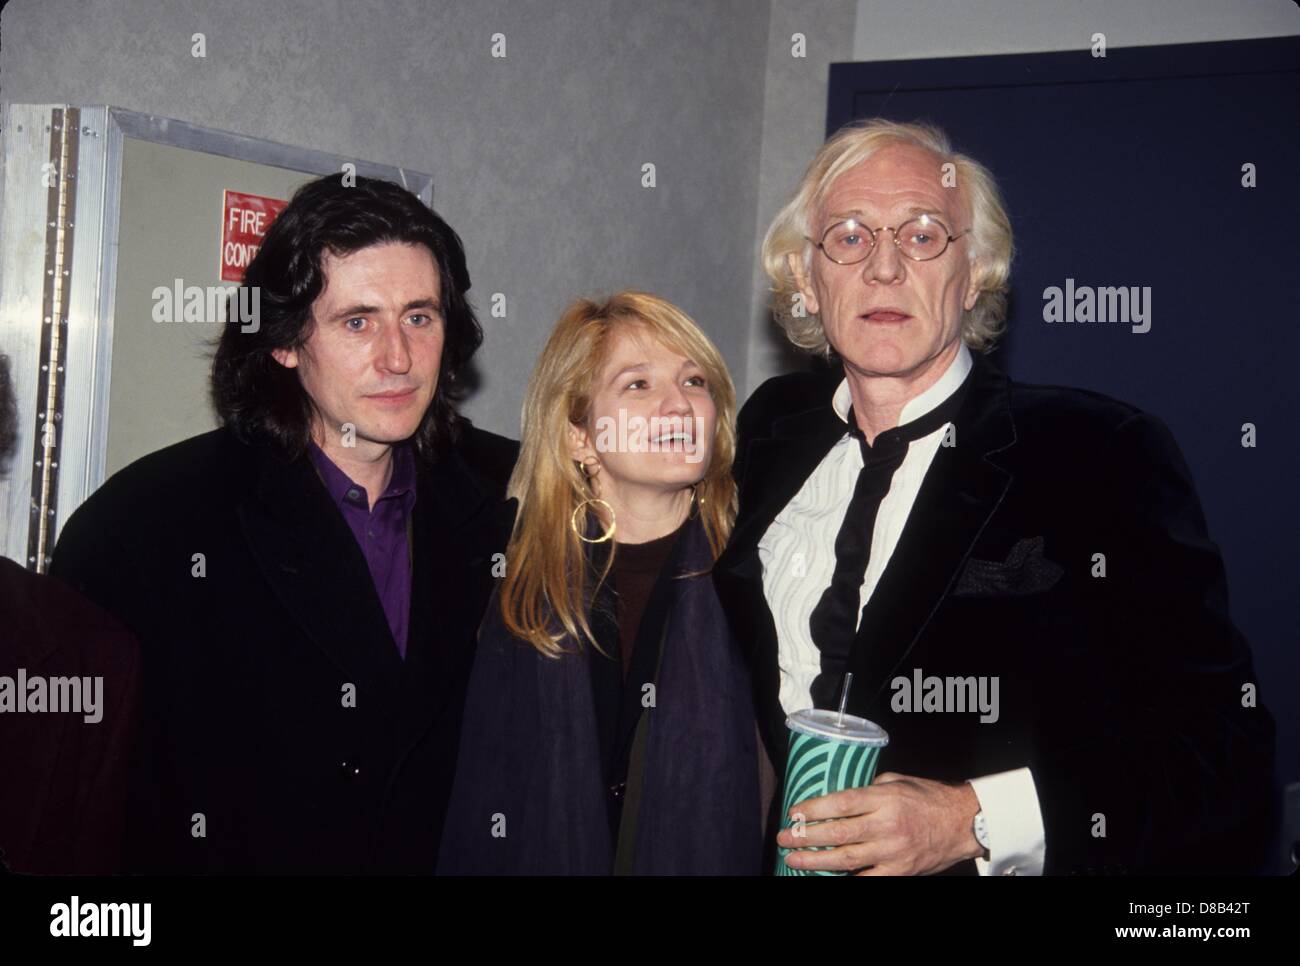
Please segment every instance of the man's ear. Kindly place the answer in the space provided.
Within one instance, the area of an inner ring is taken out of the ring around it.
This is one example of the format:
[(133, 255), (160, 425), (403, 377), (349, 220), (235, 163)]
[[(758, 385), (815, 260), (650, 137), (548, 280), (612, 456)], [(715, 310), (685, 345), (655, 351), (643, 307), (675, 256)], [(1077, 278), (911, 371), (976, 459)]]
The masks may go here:
[(982, 291), (983, 271), (983, 263), (978, 257), (971, 265), (968, 285), (962, 302), (967, 312), (973, 309)]
[(798, 288), (804, 299), (805, 308), (809, 314), (815, 314), (819, 312), (819, 304), (815, 295), (802, 253), (789, 253), (786, 257), (791, 272)]
[(271, 353), (275, 361), (286, 368), (296, 368), (299, 363), (297, 351), (293, 349), (279, 348), (274, 348)]

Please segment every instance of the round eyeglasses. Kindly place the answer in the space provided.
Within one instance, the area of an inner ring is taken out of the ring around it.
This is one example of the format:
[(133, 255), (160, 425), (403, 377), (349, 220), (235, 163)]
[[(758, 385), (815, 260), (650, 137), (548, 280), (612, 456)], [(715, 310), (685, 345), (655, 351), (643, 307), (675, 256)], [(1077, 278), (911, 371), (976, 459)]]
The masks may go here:
[(877, 231), (891, 230), (895, 246), (907, 257), (915, 261), (931, 260), (943, 254), (951, 242), (969, 233), (969, 229), (952, 236), (943, 222), (929, 215), (921, 215), (893, 228), (887, 225), (874, 230), (855, 219), (846, 219), (831, 225), (815, 245), (831, 260), (842, 265), (855, 264), (866, 259), (875, 246)]

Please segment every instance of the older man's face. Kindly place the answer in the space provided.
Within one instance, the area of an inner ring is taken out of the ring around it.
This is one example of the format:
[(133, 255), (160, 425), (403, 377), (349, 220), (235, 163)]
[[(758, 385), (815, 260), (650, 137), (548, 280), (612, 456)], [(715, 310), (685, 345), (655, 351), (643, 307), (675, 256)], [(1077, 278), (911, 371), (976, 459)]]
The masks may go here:
[[(963, 311), (974, 306), (978, 293), (968, 258), (971, 235), (957, 239), (939, 258), (920, 262), (909, 259), (893, 243), (893, 232), (877, 231), (877, 243), (865, 261), (850, 265), (837, 265), (819, 251), (814, 251), (809, 275), (800, 256), (790, 256), (809, 311), (819, 313), (828, 339), (848, 367), (862, 375), (914, 377), (950, 360), (957, 350)], [(851, 217), (876, 230), (885, 225), (897, 227), (918, 214), (928, 213), (942, 221), (953, 236), (971, 228), (965, 196), (959, 187), (946, 189), (941, 183), (943, 159), (908, 144), (886, 147), (835, 179), (813, 221), (813, 234), (818, 241), (829, 226)]]

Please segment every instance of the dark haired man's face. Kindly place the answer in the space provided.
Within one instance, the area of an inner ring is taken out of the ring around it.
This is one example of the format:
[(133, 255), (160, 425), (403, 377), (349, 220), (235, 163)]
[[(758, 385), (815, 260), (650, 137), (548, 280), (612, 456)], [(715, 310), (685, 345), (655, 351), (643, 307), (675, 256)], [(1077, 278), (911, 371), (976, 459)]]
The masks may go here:
[(355, 426), (355, 448), (343, 454), (360, 460), (380, 458), (388, 447), (414, 435), (436, 391), (445, 334), (438, 267), (425, 246), (384, 242), (341, 257), (327, 252), (321, 257), (326, 286), (312, 307), (313, 320), (306, 343), (300, 350), (278, 349), (272, 354), (280, 364), (296, 369), (317, 413), (312, 438), (331, 456), (345, 447), (345, 424)]

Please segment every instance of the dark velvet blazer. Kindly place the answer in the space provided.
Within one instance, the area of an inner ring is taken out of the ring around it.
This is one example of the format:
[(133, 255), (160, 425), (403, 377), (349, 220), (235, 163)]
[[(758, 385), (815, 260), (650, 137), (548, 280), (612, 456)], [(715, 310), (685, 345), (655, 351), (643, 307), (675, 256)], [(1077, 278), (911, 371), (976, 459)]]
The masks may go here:
[[(879, 769), (954, 782), (1028, 765), (1035, 781), (1046, 835), (1045, 873), (1257, 871), (1273, 822), (1272, 762), (1275, 723), (1263, 705), (1243, 700), (1243, 689), (1256, 684), (1249, 646), (1229, 618), (1223, 561), (1209, 536), (1188, 468), (1167, 428), (1150, 414), (1093, 392), (1013, 383), (983, 356), (976, 355), (970, 386), (956, 421), (956, 445), (938, 448), (894, 552), (864, 613), (849, 661), (855, 679), (849, 710), (881, 724), (891, 736)], [(774, 621), (763, 593), (757, 543), (846, 428), (830, 407), (840, 373), (801, 373), (771, 378), (752, 395), (739, 416), (740, 518), (714, 580), (749, 660), (762, 734), (781, 775), (786, 752)], [(997, 676), (1001, 712), (996, 723), (981, 723), (979, 713), (893, 711), (891, 682), (920, 669), (925, 676)], [(1105, 576), (1096, 576), (1096, 554), (1104, 554)], [(972, 861), (953, 871), (975, 873)]]

